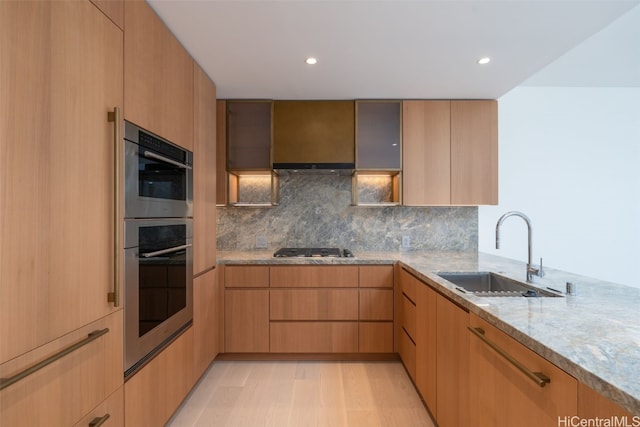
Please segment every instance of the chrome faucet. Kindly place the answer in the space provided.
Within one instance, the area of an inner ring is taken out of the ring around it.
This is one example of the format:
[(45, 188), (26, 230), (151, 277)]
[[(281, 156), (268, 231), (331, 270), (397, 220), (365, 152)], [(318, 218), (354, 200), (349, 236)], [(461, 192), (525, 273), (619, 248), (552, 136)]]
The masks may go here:
[(523, 219), (526, 223), (528, 231), (528, 255), (526, 277), (526, 282), (532, 282), (532, 276), (536, 275), (540, 277), (544, 277), (544, 272), (542, 266), (542, 258), (540, 258), (540, 263), (539, 268), (535, 268), (532, 264), (532, 228), (530, 219), (523, 213), (515, 211), (505, 213), (499, 219), (496, 226), (496, 249), (500, 249), (500, 241), (499, 230), (501, 225), (505, 219), (511, 216), (517, 216)]

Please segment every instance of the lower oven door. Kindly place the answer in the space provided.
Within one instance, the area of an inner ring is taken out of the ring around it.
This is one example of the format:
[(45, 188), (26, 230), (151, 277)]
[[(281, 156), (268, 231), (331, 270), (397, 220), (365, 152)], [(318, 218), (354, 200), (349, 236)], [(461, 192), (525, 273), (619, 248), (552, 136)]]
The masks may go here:
[(192, 288), (192, 219), (145, 219), (145, 220), (125, 220), (125, 244), (124, 325), (125, 377), (129, 376), (182, 331), (190, 325), (193, 317)]

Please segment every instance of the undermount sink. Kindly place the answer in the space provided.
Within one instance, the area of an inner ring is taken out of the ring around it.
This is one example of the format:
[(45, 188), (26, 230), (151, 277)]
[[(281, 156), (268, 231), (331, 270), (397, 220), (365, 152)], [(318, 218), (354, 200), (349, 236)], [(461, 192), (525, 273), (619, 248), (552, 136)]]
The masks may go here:
[(561, 294), (538, 288), (529, 284), (512, 279), (490, 272), (441, 272), (438, 276), (452, 283), (463, 290), (478, 296), (495, 297), (556, 297), (562, 296)]

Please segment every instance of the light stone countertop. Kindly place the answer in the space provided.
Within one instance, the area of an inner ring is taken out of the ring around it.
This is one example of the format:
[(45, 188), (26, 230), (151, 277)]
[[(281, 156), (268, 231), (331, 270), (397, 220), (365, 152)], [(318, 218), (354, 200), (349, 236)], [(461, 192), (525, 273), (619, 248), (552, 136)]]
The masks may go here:
[(608, 282), (545, 267), (545, 278), (534, 277), (534, 285), (542, 288), (549, 287), (564, 291), (568, 281), (575, 283), (577, 293), (560, 298), (534, 298), (480, 297), (470, 294), (463, 294), (448, 282), (436, 276), (438, 271), (456, 272), (493, 271), (521, 281), (525, 281), (525, 263), (484, 253), (464, 252), (356, 252), (354, 258), (273, 258), (273, 251), (256, 251), (228, 252), (218, 251), (219, 264), (331, 264), (390, 264), (400, 260), (415, 276), (436, 282), (438, 291), (487, 321), (575, 377), (636, 415), (640, 415), (640, 289)]

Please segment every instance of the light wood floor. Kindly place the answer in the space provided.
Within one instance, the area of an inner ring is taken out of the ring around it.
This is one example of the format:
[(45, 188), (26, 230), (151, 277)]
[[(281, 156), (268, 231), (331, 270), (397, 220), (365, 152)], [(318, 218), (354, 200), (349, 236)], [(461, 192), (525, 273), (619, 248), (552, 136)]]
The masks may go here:
[(213, 364), (168, 424), (172, 427), (201, 426), (272, 426), (276, 427), (329, 426), (341, 427), (410, 426), (434, 426), (428, 414), (404, 369), (399, 362), (237, 362), (221, 361)]

